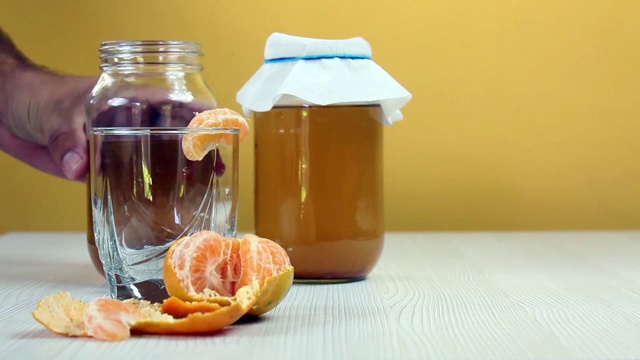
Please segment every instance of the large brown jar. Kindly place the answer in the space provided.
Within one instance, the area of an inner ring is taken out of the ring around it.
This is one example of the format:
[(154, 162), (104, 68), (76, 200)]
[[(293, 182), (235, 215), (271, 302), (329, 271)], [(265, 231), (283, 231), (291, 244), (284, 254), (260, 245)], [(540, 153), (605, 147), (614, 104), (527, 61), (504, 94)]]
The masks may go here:
[(255, 227), (257, 235), (272, 239), (282, 245), (290, 256), (296, 281), (326, 283), (362, 280), (372, 271), (382, 252), (385, 232), (383, 194), (383, 128), (404, 118), (400, 110), (411, 98), (411, 94), (373, 61), (370, 44), (361, 37), (342, 39), (321, 39), (274, 33), (266, 40), (263, 64), (238, 92), (236, 98), (245, 112), (253, 114), (255, 133)]

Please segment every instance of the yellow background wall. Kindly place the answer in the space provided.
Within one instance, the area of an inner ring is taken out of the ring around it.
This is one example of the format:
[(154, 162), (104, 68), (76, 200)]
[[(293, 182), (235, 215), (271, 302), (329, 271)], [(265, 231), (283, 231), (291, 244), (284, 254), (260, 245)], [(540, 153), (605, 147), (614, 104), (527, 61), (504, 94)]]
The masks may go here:
[[(415, 95), (404, 111), (406, 120), (385, 130), (385, 165), (386, 217), (388, 230), (569, 229), (640, 228), (640, 1), (564, 0), (384, 0), (356, 1), (334, 0), (296, 1), (286, 0), (152, 1), (0, 0), (0, 24), (32, 60), (67, 73), (98, 74), (98, 49), (100, 41), (118, 39), (174, 39), (202, 41), (205, 54), (205, 76), (223, 106), (239, 109), (234, 94), (261, 64), (264, 41), (274, 31), (306, 36), (333, 38), (363, 36), (373, 45), (374, 59)], [(43, 175), (0, 153), (0, 232), (23, 230), (85, 230), (85, 186)], [(241, 230), (251, 231), (253, 222), (253, 138), (241, 147)]]

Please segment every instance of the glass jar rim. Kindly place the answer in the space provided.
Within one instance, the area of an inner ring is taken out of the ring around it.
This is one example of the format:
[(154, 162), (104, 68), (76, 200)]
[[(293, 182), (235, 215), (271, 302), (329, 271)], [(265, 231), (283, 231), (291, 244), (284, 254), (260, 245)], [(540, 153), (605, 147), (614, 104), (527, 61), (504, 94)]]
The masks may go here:
[[(100, 52), (101, 66), (102, 70), (131, 71), (141, 71), (141, 66), (150, 66), (177, 67), (181, 70), (190, 70), (200, 71), (202, 67), (199, 59), (204, 55), (201, 49), (201, 43), (192, 41), (158, 40), (114, 40), (101, 42)], [(147, 71), (148, 67), (142, 70)]]
[(160, 40), (111, 40), (109, 41), (103, 41), (100, 47), (101, 57), (111, 56), (115, 53), (127, 53), (131, 54), (146, 53), (178, 53), (202, 55), (201, 47), (201, 43), (192, 41)]

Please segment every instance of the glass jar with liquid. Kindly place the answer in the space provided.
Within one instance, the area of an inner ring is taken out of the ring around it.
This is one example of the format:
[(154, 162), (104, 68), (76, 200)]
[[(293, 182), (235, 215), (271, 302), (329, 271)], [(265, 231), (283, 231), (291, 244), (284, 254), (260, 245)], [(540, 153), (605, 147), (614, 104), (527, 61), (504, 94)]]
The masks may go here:
[[(109, 129), (128, 128), (146, 129), (160, 127), (182, 128), (187, 126), (196, 113), (217, 107), (217, 101), (202, 75), (202, 56), (201, 45), (195, 42), (175, 41), (109, 41), (101, 44), (100, 53), (102, 74), (92, 92), (86, 106), (88, 115), (87, 132), (99, 128)], [(175, 177), (179, 171), (168, 171), (162, 167), (147, 169), (146, 177), (153, 180), (153, 191), (160, 195), (146, 200), (153, 203), (145, 204), (145, 209), (152, 208), (152, 212), (139, 210), (135, 203), (125, 201), (125, 197), (114, 196), (113, 211), (131, 225), (124, 228), (111, 230), (120, 232), (135, 244), (136, 236), (155, 236), (160, 242), (173, 237), (183, 231), (187, 217), (179, 216), (182, 211), (192, 213), (192, 209), (178, 208), (176, 204), (162, 200), (176, 192), (176, 198), (189, 196), (169, 184), (176, 184)], [(112, 193), (125, 193), (136, 187), (135, 164), (141, 162), (140, 156), (164, 156), (156, 160), (165, 164), (178, 163), (170, 157), (181, 156), (175, 149), (180, 147), (167, 141), (149, 143), (149, 148), (141, 152), (133, 151), (134, 146), (123, 143), (103, 148), (103, 154), (122, 166), (111, 166), (112, 172), (105, 173)], [(92, 217), (91, 185), (87, 182), (87, 243), (90, 256), (97, 270), (103, 274), (103, 268), (98, 255)], [(195, 189), (206, 188), (211, 174), (201, 173), (191, 173), (184, 177), (185, 186)], [(155, 234), (136, 234), (136, 223), (154, 228)], [(144, 163), (153, 163), (155, 159), (144, 159)], [(162, 177), (173, 177), (165, 182)]]
[(236, 95), (246, 113), (253, 113), (255, 133), (255, 228), (257, 235), (274, 240), (286, 250), (294, 267), (294, 279), (298, 282), (332, 283), (362, 280), (375, 268), (383, 249), (385, 229), (384, 219), (383, 166), (383, 128), (403, 118), (400, 109), (411, 99), (411, 94), (373, 61), (371, 47), (364, 38), (334, 39), (318, 39), (275, 33), (267, 39), (264, 52), (264, 63)]

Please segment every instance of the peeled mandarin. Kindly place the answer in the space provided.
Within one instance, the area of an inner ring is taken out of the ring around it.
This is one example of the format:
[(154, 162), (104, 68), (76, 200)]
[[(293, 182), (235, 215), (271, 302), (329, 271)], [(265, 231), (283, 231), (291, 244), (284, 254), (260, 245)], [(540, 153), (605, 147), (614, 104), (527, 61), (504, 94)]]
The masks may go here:
[(253, 235), (247, 235), (240, 239), (223, 237), (219, 234), (211, 231), (202, 231), (180, 239), (171, 246), (165, 258), (164, 269), (164, 281), (169, 294), (185, 301), (206, 301), (223, 296), (233, 296), (242, 287), (257, 283), (259, 289), (256, 303), (248, 313), (252, 315), (260, 315), (274, 308), (288, 294), (293, 282), (293, 269), (286, 251), (275, 242)]

